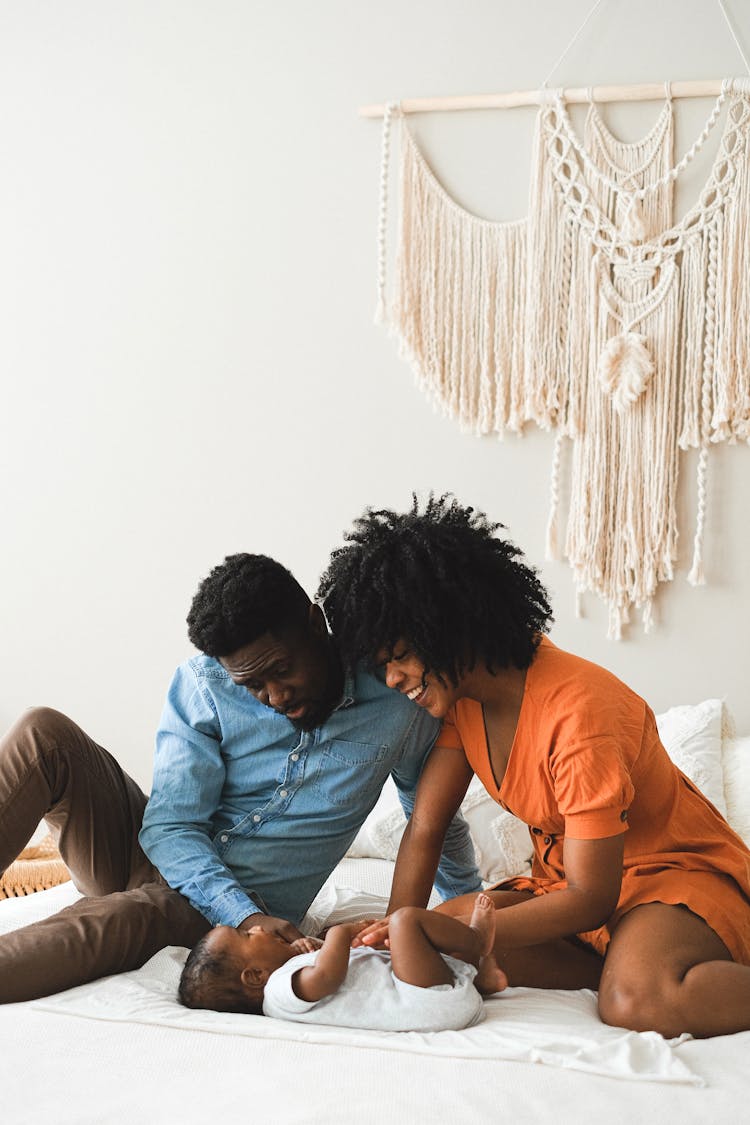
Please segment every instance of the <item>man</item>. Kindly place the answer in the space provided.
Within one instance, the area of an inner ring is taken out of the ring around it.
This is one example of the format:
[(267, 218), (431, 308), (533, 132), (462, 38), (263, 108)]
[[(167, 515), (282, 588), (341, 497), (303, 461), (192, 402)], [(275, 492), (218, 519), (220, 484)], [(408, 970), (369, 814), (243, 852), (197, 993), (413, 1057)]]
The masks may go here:
[[(230, 556), (201, 583), (188, 617), (190, 639), (203, 652), (178, 668), (170, 688), (158, 732), (153, 792), (149, 801), (109, 754), (62, 714), (37, 708), (23, 716), (0, 745), (0, 869), (19, 853), (42, 815), (59, 837), (60, 852), (85, 897), (55, 916), (0, 938), (0, 1002), (36, 998), (104, 975), (136, 968), (166, 944), (192, 946), (212, 925), (262, 926), (292, 940), (301, 935), (297, 927), (319, 888), (343, 855), (392, 772), (408, 816), (421, 766), (437, 734), (437, 723), (370, 673), (344, 670), (322, 614), (287, 570), (266, 556), (243, 554)], [(444, 898), (480, 888), (466, 824), (454, 822), (436, 885)]]

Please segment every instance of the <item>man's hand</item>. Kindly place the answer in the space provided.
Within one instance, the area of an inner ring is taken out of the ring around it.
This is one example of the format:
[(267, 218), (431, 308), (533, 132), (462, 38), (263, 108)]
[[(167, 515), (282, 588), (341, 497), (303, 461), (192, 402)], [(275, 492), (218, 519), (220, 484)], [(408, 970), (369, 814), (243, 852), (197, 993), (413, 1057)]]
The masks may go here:
[(285, 919), (278, 918), (258, 912), (250, 915), (235, 928), (240, 931), (247, 931), (258, 926), (267, 932), (276, 934), (291, 944), (304, 936), (299, 929)]

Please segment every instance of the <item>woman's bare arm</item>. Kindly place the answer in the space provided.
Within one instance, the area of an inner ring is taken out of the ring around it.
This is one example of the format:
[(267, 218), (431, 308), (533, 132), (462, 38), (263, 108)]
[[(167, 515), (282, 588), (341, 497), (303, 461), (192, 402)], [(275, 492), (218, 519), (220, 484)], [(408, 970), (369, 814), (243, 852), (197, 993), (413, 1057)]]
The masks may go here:
[(399, 907), (408, 906), (426, 907), (429, 898), (447, 830), (465, 795), (473, 774), (462, 750), (437, 746), (429, 755), (419, 780), (413, 810), (402, 839), (397, 858), (387, 916), (381, 921), (372, 925), (357, 938), (354, 944), (378, 945), (384, 941), (388, 932), (388, 916)]
[(623, 868), (624, 834), (607, 838), (592, 840), (565, 839), (563, 860), (566, 877), (566, 887), (499, 910), (496, 916), (496, 949), (510, 949), (537, 944), (595, 929), (604, 924), (614, 911), (620, 894)]

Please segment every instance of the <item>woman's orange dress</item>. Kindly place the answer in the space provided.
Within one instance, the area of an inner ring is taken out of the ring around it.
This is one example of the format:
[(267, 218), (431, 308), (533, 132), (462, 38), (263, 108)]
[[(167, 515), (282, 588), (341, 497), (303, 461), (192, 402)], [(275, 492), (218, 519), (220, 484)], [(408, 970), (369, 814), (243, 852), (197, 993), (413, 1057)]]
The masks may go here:
[(534, 847), (532, 875), (504, 882), (501, 889), (530, 890), (539, 895), (564, 887), (563, 838), (596, 839), (626, 834), (621, 894), (615, 911), (604, 927), (579, 936), (603, 955), (618, 922), (626, 912), (643, 903), (683, 904), (706, 921), (724, 942), (735, 961), (750, 965), (750, 851), (708, 800), (672, 762), (659, 739), (654, 716), (645, 702), (607, 670), (563, 651), (544, 637), (528, 670), (516, 732), (504, 777), (498, 787), (491, 767), (481, 703), (462, 698), (446, 719), (439, 744), (461, 749), (491, 796), (503, 807), (529, 825)]

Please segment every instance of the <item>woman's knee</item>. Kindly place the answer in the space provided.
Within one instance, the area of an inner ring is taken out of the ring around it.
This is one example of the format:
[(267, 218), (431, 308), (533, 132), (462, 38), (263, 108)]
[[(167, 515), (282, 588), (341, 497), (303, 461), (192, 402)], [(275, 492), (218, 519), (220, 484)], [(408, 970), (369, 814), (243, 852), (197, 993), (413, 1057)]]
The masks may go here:
[(680, 1027), (676, 999), (670, 988), (660, 988), (644, 980), (643, 982), (633, 981), (601, 983), (598, 995), (598, 1013), (604, 1024), (638, 1032), (655, 1031), (668, 1038), (681, 1034), (684, 1029)]
[(607, 1025), (626, 1028), (630, 1030), (642, 1030), (634, 1026), (642, 1012), (642, 999), (635, 990), (615, 985), (611, 985), (606, 988), (602, 982), (598, 995), (598, 1012), (601, 1019)]

